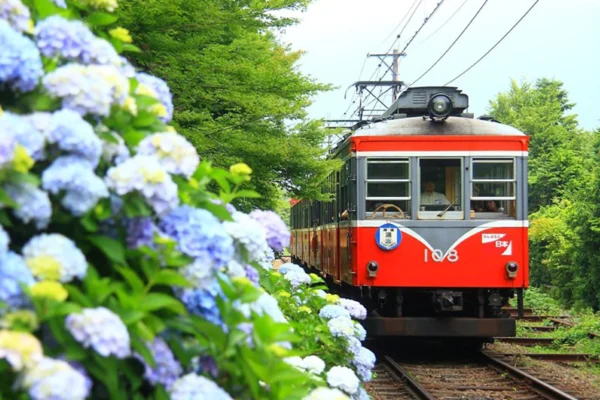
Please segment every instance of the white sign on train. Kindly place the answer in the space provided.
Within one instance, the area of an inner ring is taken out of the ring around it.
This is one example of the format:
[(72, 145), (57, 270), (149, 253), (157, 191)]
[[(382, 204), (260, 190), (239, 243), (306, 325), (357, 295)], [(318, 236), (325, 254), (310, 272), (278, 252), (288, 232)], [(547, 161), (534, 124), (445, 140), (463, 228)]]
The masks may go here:
[(489, 243), (494, 242), (503, 238), (507, 234), (484, 234), (486, 233), (482, 234), (482, 243)]

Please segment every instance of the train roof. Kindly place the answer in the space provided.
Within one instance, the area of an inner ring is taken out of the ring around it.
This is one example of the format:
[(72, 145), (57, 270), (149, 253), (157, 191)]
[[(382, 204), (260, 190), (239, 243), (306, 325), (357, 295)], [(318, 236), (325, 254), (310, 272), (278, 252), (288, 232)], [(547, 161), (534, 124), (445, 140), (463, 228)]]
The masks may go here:
[(352, 132), (351, 137), (370, 136), (441, 135), (474, 136), (482, 135), (489, 136), (526, 136), (524, 133), (511, 126), (491, 121), (461, 117), (451, 116), (444, 121), (440, 122), (436, 122), (420, 117), (416, 117), (393, 119), (388, 119), (377, 122), (372, 122), (364, 124)]

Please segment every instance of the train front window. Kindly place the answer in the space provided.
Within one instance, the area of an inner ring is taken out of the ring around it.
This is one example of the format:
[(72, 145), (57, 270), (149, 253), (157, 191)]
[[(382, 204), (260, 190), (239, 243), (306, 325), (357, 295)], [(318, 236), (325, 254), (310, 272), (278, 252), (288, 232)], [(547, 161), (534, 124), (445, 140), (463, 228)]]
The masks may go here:
[(474, 158), (472, 161), (471, 196), (471, 217), (475, 219), (516, 219), (516, 213), (515, 198), (516, 200), (515, 187), (516, 183), (515, 162), (513, 158), (500, 159)]
[(408, 159), (386, 159), (368, 159), (366, 166), (366, 209), (368, 218), (410, 218), (411, 197), (410, 188), (410, 168)]
[(419, 181), (421, 188), (418, 219), (426, 219), (438, 220), (440, 219), (449, 220), (464, 219), (463, 207), (462, 184), (463, 179), (462, 168), (462, 159), (458, 158), (442, 158), (438, 159), (428, 158), (419, 159)]

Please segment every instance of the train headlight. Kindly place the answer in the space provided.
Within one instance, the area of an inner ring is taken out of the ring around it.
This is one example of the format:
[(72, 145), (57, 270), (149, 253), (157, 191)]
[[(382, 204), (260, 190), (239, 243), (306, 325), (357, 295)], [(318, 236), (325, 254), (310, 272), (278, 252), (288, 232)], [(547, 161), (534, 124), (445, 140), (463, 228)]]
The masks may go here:
[(376, 277), (379, 266), (377, 262), (375, 261), (371, 261), (367, 263), (367, 269), (369, 278), (370, 277)]
[(428, 110), (430, 118), (434, 120), (445, 120), (449, 116), (453, 109), (453, 104), (451, 99), (447, 95), (443, 94), (438, 94), (431, 97), (428, 104)]
[(506, 265), (506, 270), (509, 278), (513, 279), (516, 278), (518, 269), (519, 267), (517, 263), (515, 262), (508, 262)]

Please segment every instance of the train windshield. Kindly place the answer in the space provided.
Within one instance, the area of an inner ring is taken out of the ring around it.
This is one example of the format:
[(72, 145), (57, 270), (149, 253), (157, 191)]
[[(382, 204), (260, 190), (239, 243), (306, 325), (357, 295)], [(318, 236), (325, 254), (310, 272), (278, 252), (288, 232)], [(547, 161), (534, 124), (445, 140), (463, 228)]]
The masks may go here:
[(400, 218), (410, 218), (411, 199), (410, 182), (410, 165), (408, 159), (398, 158), (393, 159), (389, 158), (381, 159), (374, 158), (367, 160), (366, 171), (366, 211), (373, 218), (383, 218), (387, 217)]
[(463, 184), (462, 164), (463, 158), (423, 158), (419, 160), (419, 178), (421, 189), (419, 201), (418, 216), (419, 219), (432, 219), (436, 220), (443, 219), (447, 220), (458, 219), (464, 219), (462, 190)]
[(503, 159), (499, 158), (475, 158), (472, 160), (471, 189), (471, 202), (472, 218), (477, 219), (516, 219), (515, 194), (516, 175), (515, 172), (515, 163), (514, 159), (510, 158)]

